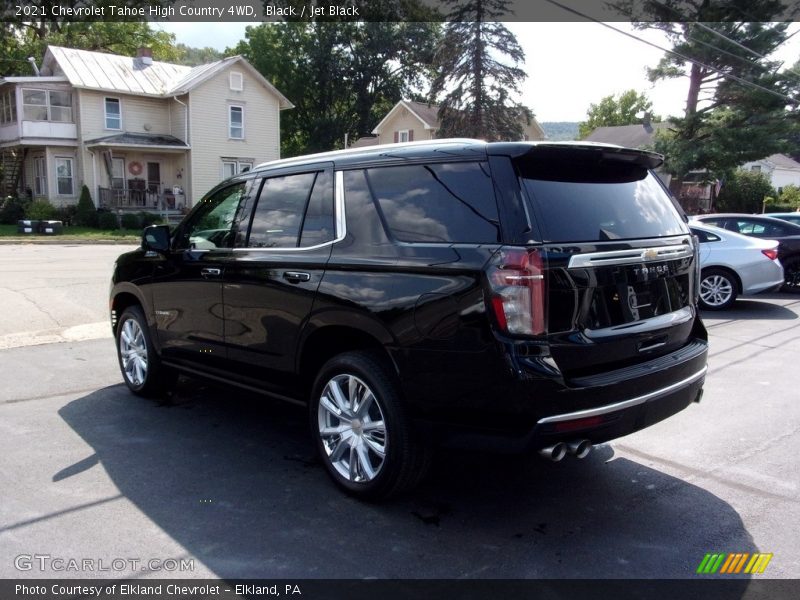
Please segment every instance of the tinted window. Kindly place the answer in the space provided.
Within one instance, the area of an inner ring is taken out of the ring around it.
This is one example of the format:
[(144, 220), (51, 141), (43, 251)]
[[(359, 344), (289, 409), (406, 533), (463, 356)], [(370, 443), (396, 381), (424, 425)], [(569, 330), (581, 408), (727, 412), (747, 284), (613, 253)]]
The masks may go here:
[(245, 194), (246, 183), (242, 182), (238, 184), (224, 188), (203, 199), (200, 206), (192, 216), (183, 226), (176, 242), (176, 248), (182, 249), (186, 248), (209, 249), (232, 247), (241, 216), (240, 203)]
[(683, 219), (669, 197), (655, 177), (643, 167), (618, 163), (593, 160), (560, 160), (557, 156), (547, 160), (527, 160), (519, 162), (520, 174), (534, 205), (534, 213), (540, 222), (541, 232), (546, 241), (559, 242), (595, 241), (657, 237), (681, 234), (685, 232)]
[(404, 242), (491, 243), (500, 241), (498, 213), (491, 180), (486, 163), (475, 163), (442, 164), (401, 166), (369, 169), (367, 173), (369, 184), (390, 232), (397, 239)]
[(254, 212), (247, 246), (259, 248), (280, 248), (297, 247), (303, 215), (316, 177), (314, 172), (265, 179)]
[(690, 228), (692, 233), (697, 236), (700, 243), (714, 242), (720, 240), (719, 236), (711, 233), (708, 233), (700, 229)]
[(333, 202), (333, 177), (330, 170), (317, 174), (312, 193), (309, 199), (307, 208), (303, 222), (300, 246), (305, 247), (313, 246), (333, 240), (335, 236), (334, 231)]

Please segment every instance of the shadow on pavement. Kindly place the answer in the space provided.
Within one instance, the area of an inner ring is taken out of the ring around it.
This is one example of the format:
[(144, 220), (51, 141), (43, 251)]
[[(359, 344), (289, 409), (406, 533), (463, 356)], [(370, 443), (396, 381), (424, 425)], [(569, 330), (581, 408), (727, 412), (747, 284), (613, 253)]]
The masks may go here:
[[(798, 316), (796, 312), (785, 306), (756, 299), (750, 298), (740, 298), (729, 308), (725, 310), (713, 311), (704, 310), (700, 312), (704, 321), (714, 322), (720, 320), (796, 320)], [(786, 297), (782, 296), (777, 299), (783, 299)], [(797, 301), (800, 302), (800, 296)]]
[[(274, 404), (261, 398), (183, 380), (169, 405), (133, 397), (123, 386), (103, 389), (71, 402), (58, 413), (94, 450), (97, 456), (72, 465), (53, 462), (53, 479), (62, 481), (100, 462), (120, 491), (151, 520), (155, 531), (164, 531), (221, 578), (297, 577), (310, 578), (537, 578), (542, 577), (691, 578), (706, 552), (754, 552), (754, 543), (733, 507), (707, 491), (637, 462), (613, 456), (612, 446), (602, 445), (583, 462), (569, 457), (556, 465), (535, 457), (511, 457), (443, 450), (426, 482), (414, 493), (381, 505), (362, 504), (337, 491), (315, 458), (303, 409)], [(742, 593), (750, 580), (742, 578)]]

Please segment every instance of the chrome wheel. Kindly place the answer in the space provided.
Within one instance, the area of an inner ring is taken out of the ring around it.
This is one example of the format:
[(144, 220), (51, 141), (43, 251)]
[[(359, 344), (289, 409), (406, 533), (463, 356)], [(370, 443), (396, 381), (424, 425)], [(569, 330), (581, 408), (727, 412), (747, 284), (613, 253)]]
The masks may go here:
[(371, 389), (358, 377), (348, 374), (340, 374), (329, 380), (320, 394), (317, 418), (319, 435), (326, 456), (332, 466), (342, 477), (351, 482), (360, 483), (372, 481), (380, 472), (386, 460), (387, 437), (384, 416), (378, 399)]
[(147, 344), (141, 327), (135, 319), (129, 318), (122, 324), (119, 336), (119, 347), (123, 373), (129, 382), (134, 386), (138, 387), (144, 385), (147, 377), (148, 365)]
[(733, 282), (723, 275), (715, 274), (704, 277), (701, 282), (700, 287), (700, 297), (704, 304), (710, 307), (716, 308), (721, 307), (731, 302), (734, 292)]

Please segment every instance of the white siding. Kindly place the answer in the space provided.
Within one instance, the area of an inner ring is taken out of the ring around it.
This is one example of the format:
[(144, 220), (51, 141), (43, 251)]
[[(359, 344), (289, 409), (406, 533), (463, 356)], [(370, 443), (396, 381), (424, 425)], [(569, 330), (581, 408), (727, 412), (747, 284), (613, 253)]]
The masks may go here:
[[(125, 132), (161, 134), (171, 134), (169, 104), (175, 102), (171, 99), (151, 98), (83, 90), (79, 90), (81, 136), (84, 141)], [(122, 120), (122, 130), (110, 130), (105, 128), (105, 112), (104, 101), (105, 97), (119, 98), (121, 102)]]
[[(233, 70), (242, 71), (244, 76), (244, 91), (231, 91), (229, 84), (229, 69), (224, 70), (199, 86), (190, 93), (191, 101), (190, 117), (192, 188), (188, 191), (193, 204), (222, 179), (221, 168), (222, 157), (252, 160), (255, 164), (279, 158), (280, 135), (279, 126), (279, 102), (277, 97), (265, 88), (243, 68), (234, 66)], [(244, 140), (229, 139), (228, 110), (229, 105), (244, 106)]]
[[(168, 133), (181, 140), (188, 143), (188, 134), (186, 130), (188, 122), (188, 107), (186, 107), (174, 99), (170, 99), (168, 104), (169, 112), (169, 120), (170, 128)], [(177, 98), (185, 104), (188, 104), (188, 94)]]

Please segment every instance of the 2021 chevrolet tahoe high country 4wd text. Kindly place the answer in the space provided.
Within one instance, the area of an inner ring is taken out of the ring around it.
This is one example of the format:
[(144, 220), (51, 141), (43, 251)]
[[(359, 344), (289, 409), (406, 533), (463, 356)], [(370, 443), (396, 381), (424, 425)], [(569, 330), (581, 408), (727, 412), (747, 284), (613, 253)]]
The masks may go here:
[(581, 457), (593, 444), (620, 437), (660, 421), (700, 399), (706, 371), (707, 336), (697, 312), (698, 252), (683, 215), (652, 171), (662, 162), (658, 154), (615, 147), (562, 143), (490, 143), (468, 140), (444, 140), (341, 151), (273, 162), (218, 184), (171, 233), (165, 225), (145, 229), (141, 249), (118, 257), (109, 304), (123, 378), (134, 394), (149, 395), (165, 391), (180, 373), (196, 375), (308, 405), (310, 424), (323, 463), (336, 484), (362, 498), (380, 498), (413, 486), (426, 470), (431, 442), (481, 443), (519, 451), (537, 451), (557, 460), (568, 451)]

